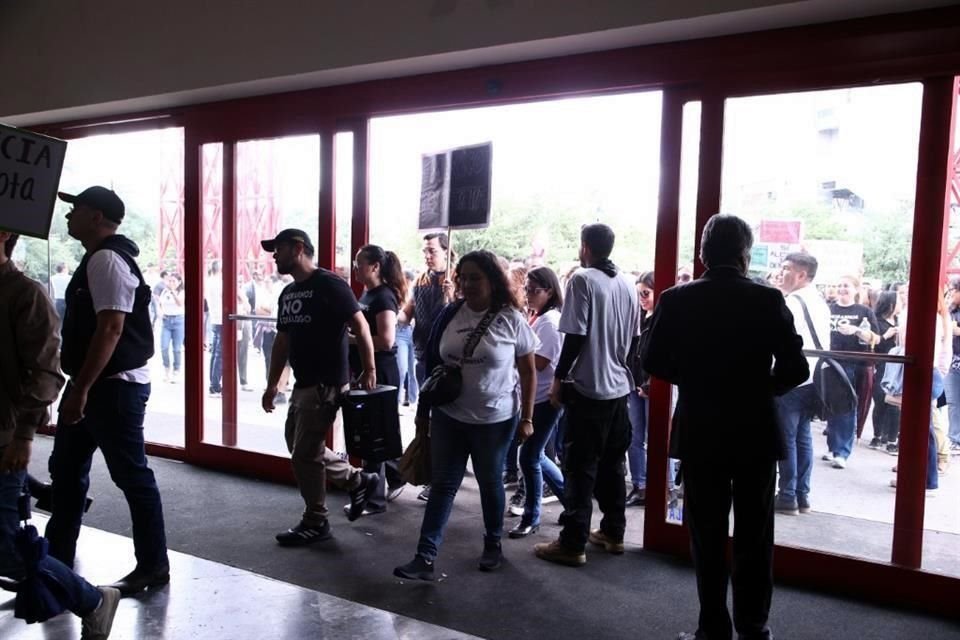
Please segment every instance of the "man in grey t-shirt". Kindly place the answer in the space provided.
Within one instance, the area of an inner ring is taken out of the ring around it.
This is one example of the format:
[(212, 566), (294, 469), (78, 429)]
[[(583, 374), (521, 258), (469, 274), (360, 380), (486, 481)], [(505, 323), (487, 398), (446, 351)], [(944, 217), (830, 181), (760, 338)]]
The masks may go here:
[[(542, 559), (572, 566), (580, 566), (586, 562), (585, 547), (588, 540), (613, 553), (622, 553), (625, 524), (625, 479), (624, 457), (631, 440), (631, 427), (627, 412), (627, 396), (635, 387), (628, 360), (636, 347), (638, 306), (635, 289), (631, 281), (621, 275), (609, 258), (615, 239), (612, 229), (602, 223), (584, 226), (581, 235), (580, 261), (584, 268), (576, 272), (568, 283), (559, 327), (565, 338), (550, 395), (551, 403), (564, 405), (567, 417), (567, 429), (564, 434), (565, 511), (561, 516), (562, 531), (557, 541), (536, 545), (535, 554)], [(598, 530), (590, 531), (593, 496), (604, 515)]]

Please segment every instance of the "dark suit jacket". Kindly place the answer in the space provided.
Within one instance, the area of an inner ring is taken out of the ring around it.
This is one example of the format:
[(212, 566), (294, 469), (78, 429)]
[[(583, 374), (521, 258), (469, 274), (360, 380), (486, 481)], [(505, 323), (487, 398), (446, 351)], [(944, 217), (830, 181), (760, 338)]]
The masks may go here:
[(775, 397), (806, 381), (810, 369), (802, 353), (802, 340), (795, 332), (793, 319), (780, 291), (752, 282), (731, 266), (709, 269), (701, 279), (665, 291), (661, 296), (641, 346), (643, 368), (650, 374), (678, 385), (679, 394), (671, 431), (671, 456), (685, 460), (712, 458), (722, 456), (728, 459), (783, 459), (784, 445), (778, 424)]

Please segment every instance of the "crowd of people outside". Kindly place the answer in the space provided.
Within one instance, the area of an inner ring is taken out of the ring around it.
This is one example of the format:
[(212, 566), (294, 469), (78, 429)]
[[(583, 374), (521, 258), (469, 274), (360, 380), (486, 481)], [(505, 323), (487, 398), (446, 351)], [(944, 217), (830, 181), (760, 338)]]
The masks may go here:
[[(415, 405), (417, 433), (430, 434), (431, 480), (416, 496), (426, 503), (414, 559), (393, 569), (401, 579), (430, 580), (469, 460), (480, 491), (483, 542), (476, 566), (487, 573), (501, 568), (506, 515), (518, 517), (506, 536), (518, 540), (539, 533), (546, 501), (562, 505), (558, 538), (532, 546), (537, 558), (574, 567), (585, 565), (588, 545), (612, 554), (623, 554), (628, 509), (646, 503), (646, 443), (651, 375), (676, 384), (667, 485), (670, 500), (684, 499), (701, 599), (700, 634), (680, 637), (728, 637), (733, 626), (745, 637), (767, 637), (774, 516), (810, 513), (814, 494), (813, 428), (820, 418), (828, 450), (821, 461), (837, 472), (856, 464), (855, 447), (872, 415), (870, 448), (898, 455), (903, 364), (857, 358), (862, 353), (902, 355), (908, 317), (906, 284), (868, 287), (853, 273), (821, 287), (816, 257), (801, 251), (788, 255), (770, 276), (747, 278), (752, 233), (740, 218), (717, 215), (705, 227), (700, 257), (708, 271), (698, 279), (689, 265), (677, 269), (676, 284), (655, 301), (653, 271), (627, 272), (614, 265), (615, 230), (600, 223), (583, 226), (578, 264), (560, 273), (539, 261), (511, 261), (482, 249), (457, 257), (443, 232), (423, 236), (423, 266), (403, 265), (389, 248), (366, 244), (354, 255), (352, 280), (364, 289), (358, 300), (341, 273), (317, 267), (309, 233), (288, 228), (261, 243), (265, 253), (236, 284), (234, 309), (224, 309), (222, 264), (209, 259), (203, 286), (207, 393), (223, 395), (225, 319), (235, 312), (239, 387), (244, 393), (263, 389), (260, 404), (267, 414), (287, 404), (283, 435), (304, 507), (298, 521), (275, 537), (284, 548), (313, 544), (332, 537), (327, 481), (348, 493), (343, 511), (349, 521), (385, 513), (406, 486), (398, 459), (364, 460), (358, 467), (325, 444), (347, 389), (393, 388), (392, 411)], [(25, 485), (30, 438), (68, 377), (58, 413), (58, 428), (51, 460), (49, 568), (74, 595), (65, 606), (84, 618), (84, 638), (106, 638), (118, 598), (168, 583), (169, 575), (160, 491), (144, 454), (143, 421), (151, 387), (149, 363), (159, 345), (165, 385), (182, 381), (186, 283), (177, 268), (139, 270), (137, 245), (117, 232), (125, 211), (119, 196), (100, 186), (75, 195), (60, 194), (71, 205), (67, 227), (87, 252), (75, 269), (58, 264), (44, 298), (41, 287), (25, 283), (9, 258), (17, 237), (1, 233), (0, 277), (10, 278), (24, 305), (14, 340), (25, 353), (37, 393), (0, 399), (22, 405), (0, 429), (0, 490), (6, 515)], [(95, 588), (71, 571), (86, 499), (91, 455), (100, 447), (130, 507), (137, 561), (134, 571), (110, 586)], [(938, 308), (928, 453), (927, 494), (933, 496), (952, 455), (960, 452), (960, 281), (952, 281)], [(733, 621), (725, 609), (729, 568), (723, 558), (730, 503), (739, 514), (733, 566), (735, 600)], [(23, 577), (11, 545), (17, 521), (4, 518), (0, 552), (7, 575)], [(713, 318), (727, 340), (717, 342), (690, 323), (723, 305), (735, 311)], [(250, 349), (263, 357), (264, 380), (249, 377)], [(845, 398), (842, 409), (825, 411), (826, 395)], [(441, 388), (456, 371), (456, 393), (444, 395)], [(38, 336), (25, 318), (56, 329)], [(836, 358), (802, 354), (801, 349), (833, 351)], [(597, 528), (591, 526), (594, 499), (603, 515)]]

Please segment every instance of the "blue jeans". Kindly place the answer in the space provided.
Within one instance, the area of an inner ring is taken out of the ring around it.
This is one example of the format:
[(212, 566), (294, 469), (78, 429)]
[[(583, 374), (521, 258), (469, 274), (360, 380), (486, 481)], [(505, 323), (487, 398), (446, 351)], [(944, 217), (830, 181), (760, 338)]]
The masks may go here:
[(161, 337), (161, 353), (163, 365), (165, 369), (170, 369), (170, 356), (169, 351), (172, 345), (173, 357), (173, 371), (179, 371), (181, 367), (181, 355), (184, 339), (184, 315), (177, 315), (175, 316), (164, 316), (163, 319)]
[(213, 324), (212, 329), (210, 372), (210, 392), (215, 393), (222, 393), (222, 369), (223, 365), (222, 348), (222, 336), (223, 324)]
[(502, 535), (505, 494), (501, 476), (507, 448), (513, 436), (517, 422), (515, 417), (493, 424), (468, 424), (455, 420), (436, 408), (432, 412), (430, 432), (432, 472), (431, 490), (423, 519), (417, 553), (431, 562), (436, 558), (457, 492), (463, 480), (468, 456), (472, 459), (474, 472), (479, 487), (485, 531), (484, 543), (498, 543)]
[(811, 429), (811, 421), (814, 412), (816, 396), (813, 384), (805, 384), (790, 391), (778, 399), (779, 426), (786, 446), (786, 457), (779, 462), (779, 494), (783, 500), (792, 500), (800, 496), (805, 498), (810, 492), (810, 482), (813, 464), (813, 447)]
[[(939, 486), (938, 471), (938, 445), (934, 428), (932, 416), (929, 424), (928, 447), (926, 477), (926, 489), (937, 489)], [(934, 403), (945, 390), (949, 376), (949, 372), (946, 381), (938, 369), (933, 369), (931, 396)]]
[(545, 480), (553, 492), (563, 503), (564, 489), (564, 480), (561, 472), (554, 462), (544, 454), (546, 446), (553, 433), (561, 411), (552, 406), (548, 400), (535, 405), (533, 416), (533, 434), (521, 445), (519, 453), (519, 463), (523, 476), (525, 491), (525, 504), (522, 525), (539, 525), (541, 515), (542, 485)]
[(949, 427), (948, 434), (949, 440), (953, 443), (960, 444), (960, 371), (956, 371), (951, 368), (944, 381), (944, 389), (948, 404), (948, 411)]
[[(148, 466), (145, 452), (143, 426), (146, 402), (150, 394), (150, 385), (108, 379), (97, 381), (89, 392), (84, 419), (73, 425), (58, 423), (50, 463), (50, 472), (53, 479), (52, 514), (46, 529), (46, 536), (50, 542), (50, 553), (68, 566), (73, 566), (85, 500), (89, 486), (89, 473), (94, 452), (100, 448), (113, 481), (124, 494), (131, 514), (133, 540), (138, 568), (151, 571), (168, 565), (163, 513), (160, 495), (154, 474)], [(68, 384), (64, 398), (68, 397), (73, 387)]]
[(407, 399), (410, 404), (417, 404), (419, 386), (415, 372), (416, 362), (412, 340), (412, 326), (398, 324), (396, 331), (397, 361), (400, 379), (399, 397), (402, 401), (404, 383), (407, 388)]
[[(9, 473), (0, 473), (0, 575), (19, 581), (25, 577), (24, 567), (14, 545), (15, 536), (19, 528), (18, 500), (26, 478), (26, 471)], [(100, 604), (101, 594), (99, 590), (79, 576), (57, 559), (47, 555), (40, 563), (38, 569), (54, 576), (65, 592), (66, 600), (72, 604), (72, 612), (82, 617), (90, 613)], [(4, 449), (0, 447), (0, 455)]]
[(647, 459), (645, 447), (648, 413), (648, 403), (647, 398), (641, 397), (634, 391), (627, 396), (627, 410), (632, 429), (631, 443), (627, 453), (632, 486), (637, 489), (645, 488), (646, 484)]
[[(856, 437), (857, 415), (857, 410), (855, 407), (851, 412), (830, 418), (827, 422), (828, 431), (827, 442), (830, 453), (839, 458), (847, 459), (851, 455)], [(842, 367), (856, 390), (855, 382), (856, 366), (851, 363), (842, 363)]]

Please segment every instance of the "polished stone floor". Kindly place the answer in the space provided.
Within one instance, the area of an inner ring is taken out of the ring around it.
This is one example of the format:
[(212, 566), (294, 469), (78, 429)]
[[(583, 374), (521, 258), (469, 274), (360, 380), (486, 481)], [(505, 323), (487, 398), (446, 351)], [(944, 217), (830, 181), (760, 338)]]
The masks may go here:
[[(456, 640), (476, 637), (444, 628), (181, 553), (171, 552), (171, 583), (167, 587), (121, 601), (110, 638), (118, 640), (231, 640), (300, 638), (350, 640)], [(109, 582), (125, 574), (133, 565), (132, 545), (129, 538), (85, 527), (80, 538), (77, 570), (95, 584)], [(4, 640), (77, 640), (80, 635), (80, 620), (68, 612), (43, 624), (28, 625), (13, 616), (13, 595), (0, 590), (0, 637)], [(43, 517), (34, 517), (39, 529), (46, 525)]]

